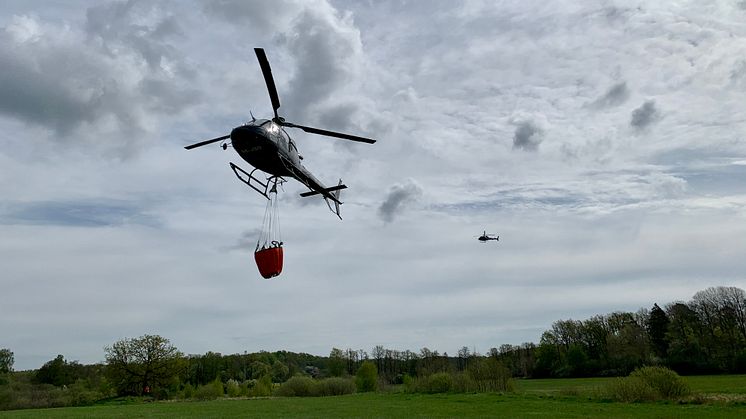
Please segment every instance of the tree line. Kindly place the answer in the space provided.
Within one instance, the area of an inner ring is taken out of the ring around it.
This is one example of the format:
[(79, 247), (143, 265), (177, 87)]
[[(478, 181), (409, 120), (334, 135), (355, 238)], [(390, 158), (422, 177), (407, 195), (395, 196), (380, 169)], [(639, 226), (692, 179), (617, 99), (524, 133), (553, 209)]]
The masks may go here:
[(585, 320), (560, 320), (553, 323), (551, 328), (543, 333), (538, 345), (525, 344), (518, 347), (503, 344), (495, 353), (510, 368), (514, 375), (525, 377), (556, 377), (617, 376), (626, 375), (636, 368), (645, 365), (660, 365), (668, 367), (681, 374), (746, 373), (746, 293), (737, 287), (712, 287), (698, 292), (687, 302), (678, 301), (669, 303), (661, 307), (656, 303), (649, 309), (641, 309), (636, 312), (615, 312), (605, 315), (597, 315)]
[[(223, 355), (214, 351), (199, 355), (184, 355), (164, 337), (152, 335), (123, 339), (104, 348), (106, 363), (83, 365), (59, 355), (36, 370), (13, 372), (14, 354), (8, 349), (0, 349), (0, 409), (22, 406), (39, 407), (88, 404), (103, 398), (119, 396), (144, 396), (162, 399), (198, 397), (202, 394), (244, 396), (272, 395), (273, 389), (295, 377), (316, 380), (357, 376), (363, 366), (375, 369), (377, 383), (381, 386), (412, 383), (416, 379), (424, 388), (456, 378), (455, 383), (463, 383), (460, 377), (471, 377), (465, 388), (480, 388), (485, 371), (493, 371), (492, 377), (503, 377), (503, 369), (508, 376), (529, 378), (556, 377), (623, 376), (644, 365), (666, 366), (682, 374), (719, 373), (746, 373), (746, 293), (737, 287), (713, 287), (697, 292), (689, 302), (678, 301), (633, 312), (615, 312), (582, 320), (557, 320), (542, 334), (539, 343), (509, 344), (491, 348), (484, 355), (465, 346), (452, 355), (425, 347), (416, 352), (375, 346), (372, 350), (332, 348), (328, 356), (282, 351)], [(330, 381), (326, 387), (340, 386), (339, 382)], [(296, 379), (292, 383), (305, 383), (309, 382)]]

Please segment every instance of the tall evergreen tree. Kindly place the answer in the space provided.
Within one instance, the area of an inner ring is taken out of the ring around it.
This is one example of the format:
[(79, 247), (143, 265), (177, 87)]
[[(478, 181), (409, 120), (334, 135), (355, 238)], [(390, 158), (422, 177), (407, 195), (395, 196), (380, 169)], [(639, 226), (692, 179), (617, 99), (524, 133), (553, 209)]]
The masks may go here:
[(667, 313), (656, 304), (652, 308), (648, 317), (646, 326), (652, 348), (655, 355), (661, 358), (665, 358), (667, 356), (668, 348), (668, 342), (666, 338), (666, 334), (668, 330), (670, 322)]

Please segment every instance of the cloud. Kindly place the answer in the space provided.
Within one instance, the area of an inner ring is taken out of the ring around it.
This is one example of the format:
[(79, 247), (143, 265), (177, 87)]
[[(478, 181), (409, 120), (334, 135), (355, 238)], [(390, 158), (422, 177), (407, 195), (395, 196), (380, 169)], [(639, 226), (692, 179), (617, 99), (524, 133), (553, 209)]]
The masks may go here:
[(740, 83), (738, 82), (746, 81), (746, 60), (739, 60), (738, 62), (734, 63), (734, 65), (730, 75), (730, 80), (735, 83)]
[(640, 107), (635, 109), (632, 111), (630, 125), (634, 128), (643, 129), (649, 126), (655, 122), (660, 118), (659, 112), (655, 105), (655, 100), (647, 100)]
[(605, 94), (594, 101), (591, 105), (597, 108), (605, 108), (614, 107), (623, 104), (628, 98), (630, 93), (627, 87), (627, 83), (623, 81), (612, 86)]
[(235, 25), (246, 26), (262, 31), (269, 31), (276, 30), (287, 25), (302, 4), (295, 1), (283, 0), (256, 0), (249, 2), (242, 0), (208, 0), (203, 7), (205, 12), (209, 15), (217, 17)]
[(138, 5), (146, 3), (134, 0), (106, 3), (92, 7), (87, 10), (85, 28), (88, 36), (100, 42), (106, 52), (110, 54), (116, 54), (121, 46), (125, 46), (138, 53), (152, 69), (159, 69), (165, 59), (172, 58), (172, 48), (164, 41), (171, 36), (181, 34), (182, 32), (177, 20), (172, 16), (158, 17), (151, 19), (141, 16), (155, 13), (155, 8), (142, 7)]
[(190, 84), (190, 73), (170, 46), (165, 40), (181, 32), (179, 26), (171, 15), (165, 15), (147, 3), (130, 1), (108, 3), (88, 9), (85, 31), (78, 28), (47, 23), (33, 16), (14, 16), (6, 27), (0, 29), (0, 63), (3, 69), (0, 73), (0, 113), (33, 125), (51, 130), (50, 139), (55, 142), (109, 148), (122, 157), (134, 155), (143, 144), (144, 133), (156, 115), (176, 113), (195, 103), (201, 95)]
[(519, 149), (525, 151), (537, 151), (544, 138), (544, 126), (546, 125), (545, 118), (519, 114), (512, 117), (510, 123), (516, 126), (513, 139), (513, 149)]
[(0, 213), (0, 224), (9, 225), (46, 225), (84, 227), (95, 227), (116, 226), (137, 224), (149, 226), (156, 226), (160, 224), (159, 220), (135, 205), (123, 202), (107, 201), (40, 201), (34, 202), (6, 204), (5, 208)]
[(363, 55), (360, 31), (355, 25), (351, 14), (340, 12), (326, 1), (295, 1), (291, 0), (247, 2), (236, 0), (212, 0), (204, 6), (205, 13), (250, 31), (259, 30), (274, 39), (282, 51), (291, 57), (293, 67), (282, 72), (278, 71), (279, 53), (267, 47), (268, 58), (272, 67), (282, 107), (279, 113), (297, 122), (305, 123), (332, 121), (331, 129), (345, 129), (351, 119), (350, 115), (358, 111), (357, 104), (340, 105), (340, 92), (347, 86), (358, 81), (363, 65)]
[[(281, 43), (295, 59), (294, 76), (290, 80), (287, 98), (289, 112), (296, 112), (300, 118), (311, 119), (315, 108), (326, 99), (330, 98), (342, 87), (356, 79), (355, 75), (360, 72), (362, 56), (362, 44), (359, 30), (355, 27), (350, 15), (342, 15), (326, 3), (318, 7), (305, 9), (293, 20), (289, 29), (280, 35)], [(321, 118), (336, 118), (334, 115)], [(334, 113), (333, 107), (327, 111)]]
[(422, 187), (413, 180), (409, 178), (405, 183), (393, 185), (390, 189), (388, 195), (382, 204), (378, 207), (378, 215), (385, 223), (389, 223), (410, 204), (417, 201), (422, 195), (423, 191)]
[(228, 251), (242, 251), (249, 250), (254, 251), (256, 247), (257, 243), (257, 239), (260, 237), (261, 231), (258, 227), (254, 229), (242, 232), (241, 236), (237, 240), (233, 245), (227, 246), (222, 247), (221, 250)]

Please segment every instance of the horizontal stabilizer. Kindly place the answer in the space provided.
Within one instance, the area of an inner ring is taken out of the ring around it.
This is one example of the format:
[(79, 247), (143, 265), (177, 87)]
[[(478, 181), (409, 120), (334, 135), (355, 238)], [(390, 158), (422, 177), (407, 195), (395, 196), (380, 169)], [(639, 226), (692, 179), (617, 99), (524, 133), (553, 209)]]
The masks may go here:
[[(331, 192), (336, 191), (347, 188), (347, 186), (343, 184), (340, 184), (340, 185), (328, 188), (323, 189), (324, 192)], [(312, 191), (306, 192), (300, 194), (301, 197), (307, 197), (322, 194), (322, 191), (316, 190)]]

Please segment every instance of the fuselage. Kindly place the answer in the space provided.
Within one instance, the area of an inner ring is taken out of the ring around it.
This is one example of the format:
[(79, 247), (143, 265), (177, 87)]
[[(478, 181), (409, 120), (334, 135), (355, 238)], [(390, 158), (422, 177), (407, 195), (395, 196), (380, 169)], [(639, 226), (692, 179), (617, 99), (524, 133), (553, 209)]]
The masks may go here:
[(259, 119), (233, 129), (230, 136), (232, 145), (238, 154), (247, 162), (258, 169), (275, 176), (293, 176), (287, 167), (288, 163), (298, 166), (302, 166), (295, 145), (285, 131), (280, 126), (269, 120)]
[(247, 124), (234, 128), (230, 135), (232, 145), (241, 158), (256, 168), (271, 175), (292, 177), (313, 189), (317, 187), (325, 187), (301, 163), (301, 158), (294, 142), (281, 126), (270, 120), (264, 119), (255, 119)]

